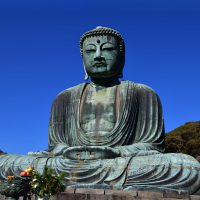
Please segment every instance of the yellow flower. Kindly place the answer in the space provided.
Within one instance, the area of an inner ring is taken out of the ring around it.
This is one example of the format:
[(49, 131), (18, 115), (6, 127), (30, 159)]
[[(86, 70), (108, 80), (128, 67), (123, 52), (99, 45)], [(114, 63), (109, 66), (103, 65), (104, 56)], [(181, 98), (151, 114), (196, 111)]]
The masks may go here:
[(24, 171), (27, 172), (31, 173), (33, 170), (33, 168), (31, 167), (28, 168)]
[(7, 178), (6, 179), (10, 181), (14, 179), (16, 177), (14, 176), (7, 176)]

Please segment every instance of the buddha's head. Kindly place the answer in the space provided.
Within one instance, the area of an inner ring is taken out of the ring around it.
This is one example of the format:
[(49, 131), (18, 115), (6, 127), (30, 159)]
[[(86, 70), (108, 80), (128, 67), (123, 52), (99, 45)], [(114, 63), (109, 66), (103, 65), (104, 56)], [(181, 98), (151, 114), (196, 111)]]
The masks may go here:
[(122, 73), (125, 61), (125, 44), (123, 39), (119, 32), (115, 30), (109, 28), (103, 27), (98, 27), (94, 29), (83, 34), (83, 35), (80, 40), (80, 46), (81, 56), (82, 56), (86, 74), (86, 78), (87, 80), (87, 75), (97, 78), (109, 78), (114, 77), (118, 78), (122, 77)]

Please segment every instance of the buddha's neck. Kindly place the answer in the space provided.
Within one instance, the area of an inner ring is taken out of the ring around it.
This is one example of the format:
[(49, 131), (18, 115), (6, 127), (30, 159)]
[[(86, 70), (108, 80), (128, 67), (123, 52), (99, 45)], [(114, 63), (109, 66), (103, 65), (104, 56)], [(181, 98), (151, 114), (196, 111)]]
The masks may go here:
[(120, 82), (118, 77), (114, 77), (104, 78), (100, 77), (102, 78), (91, 77), (91, 84), (98, 86), (108, 87), (116, 85), (118, 85)]

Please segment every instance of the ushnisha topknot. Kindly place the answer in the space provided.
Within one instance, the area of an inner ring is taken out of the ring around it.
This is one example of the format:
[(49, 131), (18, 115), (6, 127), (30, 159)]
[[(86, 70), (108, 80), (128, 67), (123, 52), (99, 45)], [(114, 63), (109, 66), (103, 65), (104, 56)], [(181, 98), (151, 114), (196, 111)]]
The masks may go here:
[(99, 26), (97, 27), (96, 28), (89, 31), (83, 34), (81, 38), (80, 39), (80, 52), (82, 57), (83, 55), (83, 43), (85, 39), (89, 37), (100, 36), (108, 35), (113, 36), (118, 40), (119, 44), (120, 50), (122, 53), (123, 54), (125, 54), (125, 44), (123, 39), (120, 33), (117, 31), (113, 29), (106, 27)]

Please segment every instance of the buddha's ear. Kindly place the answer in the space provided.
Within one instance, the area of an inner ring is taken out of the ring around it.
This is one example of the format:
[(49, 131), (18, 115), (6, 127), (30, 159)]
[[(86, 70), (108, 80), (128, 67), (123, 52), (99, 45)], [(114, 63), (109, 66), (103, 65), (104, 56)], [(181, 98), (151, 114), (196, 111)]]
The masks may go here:
[(122, 71), (119, 75), (119, 78), (122, 79), (123, 77), (123, 73)]
[(125, 63), (125, 56), (123, 53), (120, 58), (120, 63), (121, 67), (119, 75), (119, 78), (122, 79), (123, 77), (123, 71)]
[(89, 76), (86, 70), (84, 63), (83, 63), (85, 75), (84, 79), (86, 82), (89, 78)]

